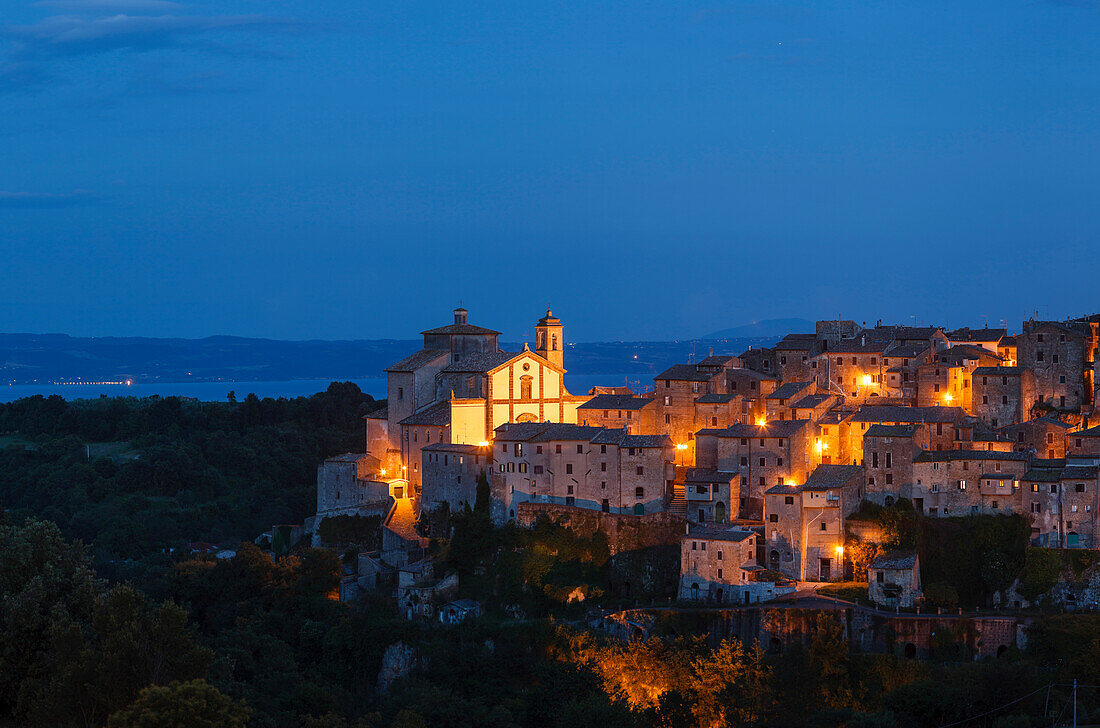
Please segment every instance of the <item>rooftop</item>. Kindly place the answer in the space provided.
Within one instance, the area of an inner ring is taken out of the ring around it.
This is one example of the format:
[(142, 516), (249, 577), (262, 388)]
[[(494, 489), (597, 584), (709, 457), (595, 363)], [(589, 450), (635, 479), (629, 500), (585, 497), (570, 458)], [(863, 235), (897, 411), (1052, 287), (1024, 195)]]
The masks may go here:
[(435, 403), (426, 407), (399, 422), (402, 425), (439, 426), (449, 426), (451, 421), (451, 411), (449, 402), (444, 401)]
[(849, 465), (823, 464), (818, 466), (807, 479), (803, 487), (804, 490), (824, 490), (844, 487), (856, 479), (862, 480), (864, 476), (864, 466)]
[(710, 381), (716, 374), (715, 372), (701, 371), (693, 364), (675, 364), (654, 377), (655, 380), (692, 381), (698, 381), (703, 382)]
[(449, 351), (445, 350), (427, 349), (421, 349), (387, 368), (386, 372), (413, 372), (441, 357), (445, 357), (449, 355)]
[(578, 409), (605, 410), (639, 410), (655, 401), (651, 398), (621, 394), (599, 394), (578, 407)]
[(779, 387), (767, 396), (766, 399), (787, 399), (801, 392), (815, 383), (811, 381), (805, 381), (801, 382), (792, 382), (784, 384)]
[(732, 542), (739, 542), (754, 535), (753, 531), (734, 526), (722, 526), (710, 524), (699, 524), (689, 523), (686, 537), (704, 540), (716, 540)]
[(868, 568), (887, 570), (909, 570), (913, 569), (917, 561), (917, 556), (915, 552), (891, 551), (877, 557), (870, 563)]

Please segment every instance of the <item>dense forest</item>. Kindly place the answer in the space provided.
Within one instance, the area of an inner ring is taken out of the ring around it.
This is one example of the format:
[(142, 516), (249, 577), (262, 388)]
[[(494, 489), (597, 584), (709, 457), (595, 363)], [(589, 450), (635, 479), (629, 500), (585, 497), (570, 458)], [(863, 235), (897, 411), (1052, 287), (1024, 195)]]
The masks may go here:
[[(614, 601), (616, 561), (600, 534), (586, 539), (549, 522), (528, 530), (491, 526), (484, 482), (474, 508), (449, 515), (430, 547), (440, 568), (458, 572), (463, 593), (486, 604), (486, 616), (455, 627), (404, 620), (382, 591), (345, 604), (332, 598), (343, 570), (337, 551), (300, 547), (276, 559), (251, 542), (274, 523), (299, 521), (313, 510), (315, 465), (328, 454), (361, 449), (361, 415), (376, 405), (353, 385), (337, 384), (311, 398), (210, 403), (155, 398), (77, 402), (34, 398), (0, 406), (0, 675), (0, 721), (29, 726), (353, 728), (443, 726), (659, 728), (739, 726), (904, 727), (959, 725), (1010, 728), (1063, 722), (1071, 709), (1071, 680), (1079, 680), (1079, 717), (1099, 718), (1094, 686), (1100, 685), (1100, 617), (1038, 614), (1027, 648), (984, 663), (961, 659), (949, 635), (931, 661), (851, 652), (840, 621), (819, 617), (807, 643), (772, 654), (734, 641), (690, 637), (708, 631), (686, 614), (660, 637), (626, 643), (588, 630), (586, 604)], [(1021, 567), (1040, 583), (1048, 572), (1019, 545), (1019, 524), (1007, 519), (980, 524), (919, 524), (904, 507), (863, 513), (894, 531), (899, 542), (950, 552), (934, 578), (956, 586), (960, 602), (977, 602)], [(236, 556), (219, 560), (184, 548), (194, 539), (234, 545)]]

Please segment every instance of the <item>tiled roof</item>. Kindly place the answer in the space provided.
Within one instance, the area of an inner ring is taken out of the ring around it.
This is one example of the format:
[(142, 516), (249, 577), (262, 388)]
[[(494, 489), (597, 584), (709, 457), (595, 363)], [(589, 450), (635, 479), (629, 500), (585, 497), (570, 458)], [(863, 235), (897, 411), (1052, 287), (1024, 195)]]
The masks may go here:
[(716, 393), (714, 394), (704, 394), (694, 400), (698, 404), (727, 404), (738, 396), (734, 394), (728, 394)]
[(780, 494), (785, 495), (798, 494), (801, 490), (801, 486), (792, 484), (777, 484), (766, 489), (764, 494), (778, 495)]
[(805, 381), (803, 382), (792, 382), (784, 384), (779, 387), (766, 397), (766, 399), (787, 399), (797, 394), (803, 390), (813, 385), (812, 381)]
[(992, 329), (988, 328), (976, 329), (972, 329), (965, 327), (953, 331), (945, 332), (948, 339), (952, 341), (988, 342), (998, 341), (1007, 335), (1007, 329)]
[(959, 407), (942, 407), (938, 406), (922, 407), (909, 407), (894, 405), (865, 405), (850, 420), (854, 422), (867, 422), (918, 423), (929, 422), (952, 423), (958, 420), (963, 414), (963, 410)]
[(459, 324), (457, 323), (420, 332), (423, 335), (499, 335), (500, 332), (486, 328), (464, 323)]
[(1077, 437), (1100, 437), (1100, 425), (1097, 425), (1084, 430), (1068, 433), (1070, 435)]
[(739, 542), (754, 535), (752, 531), (733, 526), (722, 526), (707, 524), (698, 524), (690, 523), (685, 538), (694, 538), (704, 540), (717, 540), (733, 542)]
[(735, 424), (721, 432), (727, 437), (770, 438), (781, 437), (785, 438), (797, 433), (810, 424), (810, 420), (773, 420), (762, 426), (753, 424)]
[(476, 455), (487, 452), (488, 448), (472, 444), (442, 443), (433, 443), (422, 448), (423, 451), (454, 452)]
[(606, 430), (600, 427), (578, 425), (568, 423), (542, 423), (542, 430), (530, 439), (534, 442), (567, 441), (591, 441), (598, 435)]
[(829, 400), (833, 396), (826, 393), (819, 393), (806, 396), (793, 403), (788, 406), (793, 409), (813, 409)]
[(1005, 460), (1026, 462), (1030, 460), (1030, 456), (1026, 453), (1012, 452), (1003, 452), (984, 450), (945, 450), (943, 451), (923, 451), (914, 458), (914, 463), (933, 462), (945, 462), (963, 460)]
[(712, 372), (701, 372), (694, 364), (675, 364), (653, 378), (657, 380), (692, 381), (710, 381), (716, 374)]
[(364, 419), (375, 419), (388, 420), (388, 403), (373, 410), (364, 416)]
[(451, 411), (449, 402), (443, 401), (431, 405), (400, 421), (400, 425), (443, 426), (450, 425), (451, 419)]
[(1001, 360), (1001, 357), (981, 347), (968, 344), (960, 344), (941, 351), (935, 355), (938, 361), (945, 363), (960, 362), (967, 360), (973, 360), (988, 359)]
[(864, 434), (865, 437), (913, 437), (920, 425), (910, 424), (892, 425), (876, 424), (872, 424)]
[(982, 473), (980, 477), (984, 479), (997, 480), (1014, 480), (1017, 476), (1013, 474), (1005, 473)]
[(426, 349), (422, 349), (418, 351), (387, 368), (386, 372), (413, 372), (441, 357), (449, 356), (449, 351), (444, 350)]
[(654, 398), (641, 397), (633, 395), (613, 394), (599, 394), (578, 407), (578, 409), (605, 410), (639, 410), (654, 402)]
[(622, 429), (607, 429), (601, 428), (601, 431), (592, 438), (591, 442), (595, 444), (612, 444), (628, 448), (663, 448), (672, 444), (671, 439), (666, 435), (633, 435)]
[(367, 456), (365, 453), (347, 453), (338, 455), (326, 458), (325, 462), (336, 462), (355, 463)]
[(807, 479), (803, 487), (804, 490), (823, 490), (843, 487), (849, 484), (854, 479), (862, 479), (864, 475), (864, 466), (850, 465), (823, 464), (818, 466)]
[(529, 440), (539, 434), (546, 423), (542, 422), (511, 422), (502, 424), (495, 429), (495, 439), (513, 442), (524, 442)]
[(486, 352), (463, 355), (458, 361), (447, 365), (442, 371), (452, 373), (486, 373), (506, 363), (520, 354), (498, 351), (496, 352)]
[(719, 367), (727, 365), (735, 358), (731, 355), (711, 355), (698, 362), (698, 366), (705, 367)]
[(817, 341), (816, 334), (789, 334), (774, 346), (774, 350), (799, 351), (807, 351), (812, 350)]
[(914, 552), (891, 551), (877, 557), (870, 563), (868, 568), (887, 570), (909, 570), (913, 569), (917, 561), (917, 556)]

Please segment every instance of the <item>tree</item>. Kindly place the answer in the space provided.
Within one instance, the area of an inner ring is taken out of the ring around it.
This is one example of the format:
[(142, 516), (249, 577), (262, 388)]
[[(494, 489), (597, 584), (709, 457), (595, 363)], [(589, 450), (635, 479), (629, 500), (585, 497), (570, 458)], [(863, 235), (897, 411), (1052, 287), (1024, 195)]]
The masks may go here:
[(143, 689), (136, 700), (129, 706), (111, 715), (107, 724), (109, 728), (245, 728), (251, 713), (243, 702), (235, 701), (201, 679), (186, 682), (174, 682), (167, 686), (154, 686)]
[(41, 686), (52, 674), (51, 651), (56, 636), (64, 625), (82, 625), (90, 621), (96, 597), (103, 590), (103, 583), (94, 576), (83, 545), (66, 543), (55, 523), (31, 520), (20, 526), (0, 526), (0, 714), (26, 718), (33, 712), (40, 699)]

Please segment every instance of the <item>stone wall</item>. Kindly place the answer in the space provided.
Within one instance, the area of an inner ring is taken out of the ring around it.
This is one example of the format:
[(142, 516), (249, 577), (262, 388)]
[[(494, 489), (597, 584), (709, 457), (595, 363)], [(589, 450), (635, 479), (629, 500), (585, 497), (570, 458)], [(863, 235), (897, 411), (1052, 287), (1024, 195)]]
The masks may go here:
[(869, 653), (889, 653), (912, 658), (942, 657), (945, 650), (956, 651), (950, 659), (997, 657), (1010, 647), (1025, 647), (1025, 630), (1030, 623), (1027, 618), (944, 615), (899, 614), (858, 607), (822, 608), (764, 606), (691, 611), (679, 610), (630, 610), (612, 616), (608, 621), (613, 634), (620, 633), (614, 625), (629, 625), (628, 637), (644, 637), (661, 632), (661, 625), (674, 625), (678, 634), (705, 634), (713, 645), (732, 636), (749, 645), (758, 643), (768, 651), (779, 652), (798, 642), (809, 646), (818, 618), (823, 614), (841, 624), (851, 649)]
[(659, 512), (640, 516), (613, 514), (581, 508), (555, 504), (526, 502), (517, 504), (517, 523), (530, 528), (542, 514), (556, 523), (568, 526), (577, 536), (590, 537), (600, 530), (607, 539), (611, 555), (654, 546), (674, 544), (679, 548), (680, 538), (686, 531), (686, 520), (681, 516), (667, 512)]

